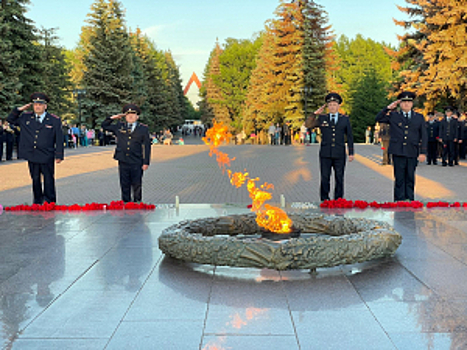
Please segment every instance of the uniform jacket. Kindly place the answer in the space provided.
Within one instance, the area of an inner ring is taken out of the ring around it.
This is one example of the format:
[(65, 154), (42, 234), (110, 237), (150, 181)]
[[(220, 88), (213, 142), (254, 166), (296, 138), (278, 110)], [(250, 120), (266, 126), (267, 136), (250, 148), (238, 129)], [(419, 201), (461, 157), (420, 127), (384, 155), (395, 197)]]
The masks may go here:
[(440, 127), (439, 136), (442, 140), (443, 142), (448, 141), (453, 141), (454, 139), (458, 139), (459, 134), (459, 129), (458, 120), (451, 117), (449, 122), (447, 121), (447, 117), (445, 117), (440, 123)]
[(430, 123), (429, 120), (426, 124), (427, 132), (428, 142), (436, 142), (439, 137), (439, 131), (440, 123), (437, 121), (433, 121), (433, 123)]
[(118, 161), (130, 164), (137, 164), (148, 165), (150, 164), (151, 150), (151, 145), (148, 128), (145, 124), (137, 123), (132, 133), (127, 129), (127, 123), (118, 121), (115, 125), (111, 122), (115, 121), (107, 117), (102, 124), (103, 129), (113, 132), (117, 138), (117, 142), (114, 157)]
[(405, 117), (402, 112), (395, 110), (390, 110), (385, 108), (376, 115), (376, 122), (382, 123), (386, 123), (390, 125), (390, 134), (389, 153), (397, 156), (414, 157), (418, 157), (419, 153), (426, 154), (427, 152), (427, 136), (425, 120), (422, 114), (417, 113), (412, 110), (410, 119)]
[(64, 160), (64, 153), (63, 136), (61, 127), (62, 123), (60, 118), (47, 112), (41, 124), (37, 122), (34, 112), (22, 112), (15, 108), (7, 118), (8, 122), (18, 125), (21, 131), (19, 150), (19, 157), (35, 163), (47, 163), (56, 159)]
[(329, 113), (325, 115), (320, 115), (317, 117), (310, 117), (309, 124), (311, 128), (319, 127), (321, 132), (321, 138), (320, 157), (331, 158), (345, 158), (346, 156), (345, 137), (347, 137), (348, 151), (349, 155), (354, 155), (354, 149), (352, 130), (349, 119), (347, 116), (339, 114), (337, 124), (334, 126), (331, 121)]

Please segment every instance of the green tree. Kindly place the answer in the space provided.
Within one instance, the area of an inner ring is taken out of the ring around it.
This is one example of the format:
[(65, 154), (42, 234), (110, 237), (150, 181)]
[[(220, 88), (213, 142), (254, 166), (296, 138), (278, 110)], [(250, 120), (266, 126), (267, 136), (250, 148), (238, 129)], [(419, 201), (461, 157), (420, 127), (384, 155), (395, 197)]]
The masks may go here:
[(226, 39), (223, 51), (219, 58), (220, 68), (220, 74), (214, 77), (214, 82), (221, 90), (224, 97), (224, 101), (223, 105), (227, 108), (233, 129), (237, 132), (241, 131), (243, 127), (242, 122), (242, 111), (246, 96), (247, 91), (249, 84), (251, 72), (256, 67), (256, 61), (255, 59), (263, 41), (260, 36), (253, 40), (242, 40), (231, 38)]
[(39, 32), (38, 36), (41, 47), (41, 54), (44, 65), (44, 69), (42, 73), (44, 82), (44, 87), (43, 91), (51, 98), (49, 105), (51, 111), (59, 116), (63, 116), (68, 114), (72, 108), (72, 94), (73, 86), (70, 77), (70, 66), (66, 61), (64, 52), (62, 48), (56, 45), (58, 38), (56, 35), (56, 28), (47, 29), (43, 28)]
[(128, 33), (125, 24), (124, 11), (120, 2), (113, 0), (97, 0), (91, 7), (91, 12), (87, 21), (88, 25), (83, 31), (82, 40), (80, 44), (84, 46), (81, 50), (85, 53), (83, 62), (85, 67), (82, 84), (86, 89), (87, 93), (83, 103), (87, 121), (94, 127), (108, 116), (120, 112), (123, 104), (130, 102), (133, 85), (133, 56)]
[(350, 116), (352, 125), (353, 133), (356, 142), (365, 142), (365, 131), (368, 126), (375, 126), (375, 117), (380, 110), (389, 103), (387, 96), (387, 92), (388, 84), (382, 79), (378, 75), (374, 67), (369, 67), (359, 79), (356, 83), (355, 89), (352, 92), (351, 98), (352, 102), (352, 112)]
[(376, 42), (371, 39), (366, 39), (360, 34), (354, 39), (350, 39), (343, 35), (338, 40), (336, 46), (336, 50), (338, 54), (341, 68), (336, 74), (336, 81), (341, 84), (343, 89), (342, 96), (344, 100), (343, 109), (348, 113), (353, 115), (353, 105), (354, 107), (353, 97), (356, 92), (358, 84), (365, 76), (369, 72), (373, 70), (378, 78), (382, 80), (382, 84), (383, 88), (388, 90), (391, 82), (394, 78), (394, 74), (391, 65), (391, 58), (385, 50), (386, 44)]
[[(225, 97), (221, 89), (218, 85), (218, 80), (219, 82), (221, 72), (220, 69), (220, 58), (222, 51), (217, 41), (212, 58), (209, 67), (209, 72), (205, 83), (206, 93), (205, 97), (212, 111), (213, 117), (216, 121), (228, 126), (232, 131), (232, 120), (230, 117), (226, 104)], [(209, 124), (212, 122), (212, 118), (211, 120), (207, 120)]]
[(5, 113), (9, 112), (14, 105), (30, 102), (30, 96), (33, 92), (43, 90), (44, 84), (42, 73), (44, 65), (41, 59), (41, 55), (40, 48), (37, 44), (36, 28), (33, 26), (32, 21), (25, 16), (27, 10), (26, 6), (30, 3), (29, 0), (1, 0), (0, 23), (0, 31), (1, 35), (0, 46), (0, 95), (1, 111)]

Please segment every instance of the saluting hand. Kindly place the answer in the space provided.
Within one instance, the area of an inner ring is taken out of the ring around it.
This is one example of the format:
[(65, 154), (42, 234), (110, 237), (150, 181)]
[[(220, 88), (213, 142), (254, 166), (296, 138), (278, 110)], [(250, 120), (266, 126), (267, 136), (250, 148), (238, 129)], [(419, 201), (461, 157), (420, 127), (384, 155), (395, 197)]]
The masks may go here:
[(112, 119), (119, 119), (123, 117), (124, 116), (126, 115), (124, 114), (116, 114), (118, 115), (114, 115), (109, 118)]
[(326, 104), (324, 104), (324, 105), (319, 108), (319, 109), (314, 112), (315, 115), (317, 115), (321, 114), (324, 110), (324, 109), (326, 106)]
[(30, 104), (27, 104), (23, 106), (18, 108), (19, 111), (23, 111), (29, 109), (32, 104), (33, 103), (28, 103)]
[(391, 109), (391, 110), (396, 108), (401, 101), (402, 100), (399, 100), (395, 101), (386, 107), (389, 109)]
[(142, 168), (143, 171), (146, 171), (148, 169), (149, 165), (143, 165)]

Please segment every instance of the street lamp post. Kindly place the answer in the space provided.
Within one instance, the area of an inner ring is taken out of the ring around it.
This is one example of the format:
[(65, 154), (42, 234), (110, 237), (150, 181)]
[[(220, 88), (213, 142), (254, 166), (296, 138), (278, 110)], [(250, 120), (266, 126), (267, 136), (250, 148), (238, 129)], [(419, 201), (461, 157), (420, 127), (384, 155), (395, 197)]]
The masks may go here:
[(75, 89), (73, 92), (75, 97), (78, 101), (78, 112), (79, 114), (78, 119), (79, 117), (78, 122), (79, 127), (81, 127), (81, 119), (82, 121), (81, 114), (81, 100), (86, 94), (86, 90), (84, 89)]
[[(302, 89), (303, 96), (304, 100), (304, 118), (306, 123), (307, 117), (307, 104), (308, 96), (310, 96), (312, 92), (312, 87), (310, 86), (304, 86)], [(310, 135), (309, 142), (310, 144), (311, 142), (311, 129), (307, 129), (308, 134)], [(305, 137), (305, 143), (306, 141), (306, 135)]]

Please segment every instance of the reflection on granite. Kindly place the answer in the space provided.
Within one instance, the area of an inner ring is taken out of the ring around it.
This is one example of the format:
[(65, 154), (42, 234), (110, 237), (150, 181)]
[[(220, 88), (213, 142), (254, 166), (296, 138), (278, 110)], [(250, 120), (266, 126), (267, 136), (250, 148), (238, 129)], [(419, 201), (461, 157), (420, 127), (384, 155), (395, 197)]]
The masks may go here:
[[(1, 348), (6, 349), (204, 349), (336, 349), (465, 349), (467, 345), (467, 213), (464, 209), (372, 210), (326, 210), (326, 214), (385, 221), (403, 235), (403, 243), (394, 257), (371, 262), (318, 270), (318, 275), (311, 275), (306, 270), (280, 272), (266, 269), (246, 269), (187, 264), (163, 256), (157, 247), (157, 240), (163, 229), (182, 220), (247, 213), (246, 207), (230, 205), (183, 205), (178, 209), (172, 206), (158, 207), (154, 212), (20, 213), (3, 212), (0, 216), (0, 308)], [(306, 209), (292, 208), (291, 212), (320, 212), (317, 208)]]

